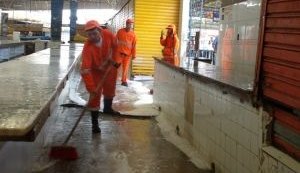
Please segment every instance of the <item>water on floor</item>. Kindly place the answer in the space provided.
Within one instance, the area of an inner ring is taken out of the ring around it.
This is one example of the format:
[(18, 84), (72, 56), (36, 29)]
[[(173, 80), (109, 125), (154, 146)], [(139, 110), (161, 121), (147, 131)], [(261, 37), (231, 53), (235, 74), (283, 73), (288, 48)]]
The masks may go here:
[[(182, 173), (187, 172), (191, 173), (202, 172), (188, 160), (190, 159), (172, 144), (166, 141), (161, 134), (156, 122), (154, 119), (148, 119), (142, 120), (107, 117), (101, 118), (101, 127), (102, 131), (101, 135), (91, 135), (90, 119), (89, 116), (85, 116), (70, 142), (70, 145), (76, 146), (81, 157), (75, 162), (60, 161), (52, 165), (50, 160), (50, 167), (46, 168), (49, 163), (47, 155), (40, 156), (36, 166), (33, 171), (41, 170), (48, 173), (59, 172), (87, 172), (138, 173), (148, 172), (159, 173)], [(63, 132), (58, 132), (54, 135), (54, 139), (53, 143), (59, 144), (67, 134), (68, 129), (74, 122), (78, 115), (78, 110), (74, 109), (70, 109), (65, 112), (65, 114), (74, 115), (64, 122)], [(42, 170), (43, 166), (47, 169)]]
[[(75, 161), (68, 161), (52, 160), (48, 158), (48, 153), (51, 146), (61, 144), (77, 119), (82, 109), (78, 108), (67, 108), (58, 106), (65, 101), (65, 97), (68, 96), (68, 89), (65, 89), (60, 97), (52, 107), (52, 115), (48, 120), (43, 130), (34, 143), (17, 143), (13, 142), (5, 143), (4, 147), (0, 148), (0, 164), (4, 159), (7, 164), (1, 172), (7, 173), (21, 172), (70, 173), (160, 173), (199, 173), (208, 171), (197, 168), (190, 160), (190, 158), (181, 151), (174, 145), (166, 140), (161, 131), (155, 118), (151, 116), (143, 119), (137, 118), (130, 118), (107, 116), (100, 116), (101, 135), (92, 135), (91, 130), (91, 125), (89, 113), (84, 116), (70, 141), (69, 145), (75, 146), (79, 152), (80, 158)], [(127, 99), (128, 105), (133, 105), (134, 108), (138, 107), (138, 101), (143, 102), (139, 105), (151, 105), (151, 96), (148, 92), (147, 87), (143, 86), (143, 82), (130, 82), (129, 89), (118, 85), (117, 94), (119, 98), (116, 98), (116, 108), (122, 109), (122, 104), (118, 105), (118, 101), (125, 100), (130, 94), (130, 98)], [(150, 102), (145, 101), (141, 101), (142, 94), (146, 101), (150, 98)], [(17, 163), (15, 158), (19, 158)], [(4, 154), (11, 157), (5, 157)]]

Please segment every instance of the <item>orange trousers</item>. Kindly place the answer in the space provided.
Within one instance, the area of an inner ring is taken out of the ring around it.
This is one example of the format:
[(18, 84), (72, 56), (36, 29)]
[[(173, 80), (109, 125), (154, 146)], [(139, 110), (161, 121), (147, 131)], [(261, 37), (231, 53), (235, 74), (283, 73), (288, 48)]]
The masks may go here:
[[(96, 96), (90, 99), (88, 107), (92, 110), (96, 110), (95, 111), (100, 109), (100, 103), (102, 93), (104, 97), (104, 98), (111, 99), (115, 96), (116, 85), (117, 75), (117, 69), (113, 67), (109, 67), (105, 70), (109, 70), (110, 68), (110, 71), (108, 75), (104, 81), (102, 87), (101, 85), (99, 89), (97, 92)], [(103, 76), (105, 72), (100, 73), (98, 72), (96, 73), (92, 73), (93, 79), (95, 83), (96, 87), (103, 79)]]
[(117, 62), (120, 63), (121, 63), (122, 67), (122, 76), (121, 81), (123, 82), (127, 82), (127, 76), (128, 72), (131, 59), (130, 56), (124, 54), (120, 54), (120, 52), (117, 56)]

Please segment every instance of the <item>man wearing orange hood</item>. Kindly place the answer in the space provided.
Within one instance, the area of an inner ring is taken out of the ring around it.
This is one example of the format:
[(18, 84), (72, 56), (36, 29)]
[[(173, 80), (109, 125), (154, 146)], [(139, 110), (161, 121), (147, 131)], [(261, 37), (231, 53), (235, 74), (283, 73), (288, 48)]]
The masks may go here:
[(160, 44), (164, 47), (162, 51), (163, 56), (163, 60), (167, 62), (176, 66), (179, 66), (179, 59), (177, 54), (179, 47), (179, 41), (178, 37), (176, 33), (176, 28), (174, 24), (170, 24), (166, 29), (167, 29), (167, 35), (165, 39), (163, 36), (163, 31), (161, 34), (160, 40)]
[(116, 49), (117, 62), (123, 63), (122, 64), (122, 81), (121, 85), (126, 86), (128, 86), (127, 81), (127, 76), (129, 68), (131, 57), (133, 61), (136, 57), (136, 37), (135, 33), (132, 31), (134, 22), (132, 19), (128, 19), (126, 22), (126, 28), (123, 28), (118, 31), (116, 36), (117, 38), (117, 51)]
[[(112, 109), (112, 101), (115, 94), (116, 80), (117, 76), (117, 72), (116, 68), (110, 67), (114, 61), (112, 55), (116, 42), (114, 35), (110, 31), (102, 29), (97, 21), (93, 20), (87, 22), (85, 26), (85, 30), (88, 36), (88, 40), (85, 42), (82, 54), (81, 74), (87, 90), (90, 94), (90, 99), (87, 106), (91, 110), (92, 128), (92, 133), (100, 133), (101, 131), (99, 127), (98, 118), (99, 114), (101, 94), (105, 95), (104, 96), (104, 108), (102, 112), (112, 114), (120, 114)], [(102, 86), (97, 90), (97, 87), (102, 80), (104, 74), (109, 68), (110, 71)]]

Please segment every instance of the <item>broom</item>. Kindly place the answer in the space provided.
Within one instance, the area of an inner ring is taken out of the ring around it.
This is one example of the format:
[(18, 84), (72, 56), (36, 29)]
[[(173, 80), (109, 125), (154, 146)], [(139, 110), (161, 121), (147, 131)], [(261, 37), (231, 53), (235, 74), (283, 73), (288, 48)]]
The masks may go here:
[[(49, 153), (49, 157), (55, 159), (70, 160), (74, 160), (78, 159), (79, 156), (77, 151), (76, 148), (72, 146), (68, 146), (67, 144), (73, 134), (73, 133), (87, 110), (88, 110), (86, 106), (85, 106), (75, 124), (65, 140), (60, 146), (52, 146)], [(99, 83), (96, 88), (96, 91), (98, 91), (103, 84), (108, 75), (111, 70), (112, 67), (110, 66), (109, 66), (104, 75), (102, 79)], [(120, 65), (120, 64), (113, 61), (112, 63), (113, 67), (118, 68)], [(88, 99), (91, 100), (91, 99), (92, 98)]]

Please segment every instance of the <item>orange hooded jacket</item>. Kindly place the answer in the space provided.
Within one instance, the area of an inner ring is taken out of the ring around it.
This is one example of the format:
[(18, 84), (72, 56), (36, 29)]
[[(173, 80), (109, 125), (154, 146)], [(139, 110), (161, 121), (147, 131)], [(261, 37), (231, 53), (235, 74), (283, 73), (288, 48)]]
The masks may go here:
[(165, 39), (161, 37), (160, 40), (160, 44), (164, 47), (162, 51), (163, 56), (165, 61), (166, 61), (174, 65), (178, 66), (179, 64), (179, 59), (177, 55), (177, 54), (179, 47), (179, 41), (178, 37), (176, 33), (176, 27), (174, 24), (170, 24), (167, 28), (168, 29), (172, 29), (172, 34), (168, 34)]

